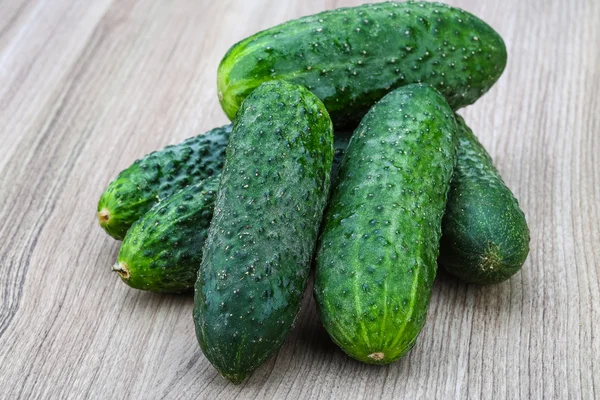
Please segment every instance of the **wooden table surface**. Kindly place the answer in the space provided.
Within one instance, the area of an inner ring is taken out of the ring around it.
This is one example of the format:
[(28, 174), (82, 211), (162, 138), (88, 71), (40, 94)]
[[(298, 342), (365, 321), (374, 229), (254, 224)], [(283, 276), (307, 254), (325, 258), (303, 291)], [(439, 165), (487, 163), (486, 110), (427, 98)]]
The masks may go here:
[(128, 288), (110, 269), (120, 246), (98, 227), (95, 217), (96, 202), (108, 182), (133, 160), (167, 144), (176, 143), (227, 121), (218, 104), (215, 84), (217, 63), (231, 44), (259, 30), (295, 17), (345, 5), (357, 5), (359, 0), (264, 1), (136, 0), (0, 0), (0, 398), (90, 398), (113, 399), (204, 398), (208, 399), (449, 398), (600, 399), (600, 1), (596, 0), (455, 0), (451, 3), (477, 14), (503, 35), (509, 52), (508, 67), (496, 86), (479, 101), (461, 112), (493, 156), (507, 184), (512, 188), (527, 216), (531, 231), (531, 253), (522, 271), (507, 282), (491, 287), (470, 286), (439, 272), (425, 328), (410, 355), (387, 367), (366, 366), (348, 358), (332, 344), (319, 322), (312, 297), (307, 291), (297, 326), (282, 349), (241, 386), (224, 381), (202, 355), (193, 332), (191, 296), (156, 295)]

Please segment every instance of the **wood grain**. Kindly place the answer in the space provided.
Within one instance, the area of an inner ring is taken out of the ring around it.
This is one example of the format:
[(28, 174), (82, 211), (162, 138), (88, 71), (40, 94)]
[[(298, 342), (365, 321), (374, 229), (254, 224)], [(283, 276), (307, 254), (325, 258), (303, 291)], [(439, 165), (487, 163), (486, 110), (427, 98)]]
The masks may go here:
[(348, 358), (332, 344), (319, 322), (310, 291), (305, 297), (301, 316), (285, 347), (242, 385), (234, 386), (221, 378), (202, 355), (193, 333), (191, 297), (143, 293), (128, 288), (109, 270), (120, 246), (97, 227), (94, 212), (101, 191), (118, 172), (145, 153), (227, 122), (216, 100), (216, 65), (230, 45), (248, 35), (288, 19), (360, 1), (322, 0), (307, 1), (89, 0), (1, 0), (0, 5), (0, 333), (0, 398), (67, 398), (154, 399), (214, 398), (404, 399), (423, 398), (600, 399), (600, 55), (600, 1), (518, 0), (491, 1), (459, 0), (450, 2), (482, 17), (504, 36), (509, 52), (509, 66), (497, 85), (482, 100), (462, 112), (491, 154), (526, 213), (532, 233), (531, 252), (522, 272), (503, 284), (485, 288), (464, 284), (440, 272), (435, 286), (427, 323), (415, 349), (405, 359), (386, 367), (365, 366)]

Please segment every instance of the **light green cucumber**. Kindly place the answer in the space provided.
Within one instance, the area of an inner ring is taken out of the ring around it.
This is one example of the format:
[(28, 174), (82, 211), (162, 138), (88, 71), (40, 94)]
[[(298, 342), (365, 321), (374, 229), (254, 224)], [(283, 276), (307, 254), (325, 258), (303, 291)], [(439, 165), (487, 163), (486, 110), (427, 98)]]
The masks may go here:
[(412, 348), (424, 324), (433, 282), (436, 274), (442, 219), (456, 158), (455, 123), (452, 110), (440, 93), (428, 85), (413, 84), (402, 87), (387, 95), (371, 108), (354, 133), (346, 150), (326, 216), (317, 254), (314, 291), (322, 322), (332, 339), (350, 356), (366, 363), (387, 364), (400, 358)]

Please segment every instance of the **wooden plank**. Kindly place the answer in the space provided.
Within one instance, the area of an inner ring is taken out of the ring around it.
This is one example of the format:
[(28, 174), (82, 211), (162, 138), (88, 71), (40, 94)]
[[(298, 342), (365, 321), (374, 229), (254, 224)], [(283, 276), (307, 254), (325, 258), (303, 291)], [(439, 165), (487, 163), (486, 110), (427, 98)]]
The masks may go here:
[(110, 270), (120, 245), (97, 228), (94, 213), (97, 200), (107, 183), (123, 168), (145, 153), (227, 122), (216, 100), (215, 80), (217, 63), (231, 44), (257, 31), (298, 16), (360, 2), (356, 0), (287, 1), (267, 0), (237, 1), (151, 0), (35, 1), (0, 1), (0, 292), (0, 393), (2, 398), (306, 398), (315, 399), (510, 398), (598, 398), (600, 391), (600, 213), (600, 68), (600, 2), (593, 0), (561, 1), (490, 1), (458, 0), (450, 2), (482, 17), (504, 36), (509, 52), (509, 66), (497, 85), (475, 105), (461, 112), (491, 153), (508, 185), (514, 190), (528, 218), (532, 234), (531, 253), (522, 272), (503, 284), (485, 288), (464, 284), (440, 271), (434, 289), (427, 325), (409, 356), (390, 366), (376, 367), (353, 362), (334, 346), (320, 325), (309, 287), (296, 328), (281, 350), (240, 387), (228, 383), (210, 366), (197, 345), (191, 318), (192, 297), (159, 295), (128, 289)]

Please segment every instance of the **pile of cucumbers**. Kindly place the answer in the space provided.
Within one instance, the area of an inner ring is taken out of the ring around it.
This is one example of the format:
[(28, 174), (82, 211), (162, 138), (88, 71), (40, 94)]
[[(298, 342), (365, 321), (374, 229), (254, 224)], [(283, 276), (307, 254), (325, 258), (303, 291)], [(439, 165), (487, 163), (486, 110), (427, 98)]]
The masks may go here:
[(258, 33), (232, 46), (218, 67), (218, 98), (232, 123), (147, 155), (120, 173), (100, 197), (97, 216), (106, 233), (123, 242), (113, 270), (132, 288), (161, 292), (194, 291), (194, 320), (197, 338), (205, 356), (223, 376), (238, 384), (282, 346), (296, 319), (312, 265), (315, 269), (314, 293), (322, 322), (334, 342), (354, 359), (373, 364), (387, 364), (404, 356), (414, 345), (425, 321), (438, 264), (467, 283), (490, 284), (504, 281), (520, 270), (529, 252), (529, 230), (522, 210), (495, 168), (490, 157), (456, 110), (472, 103), (489, 90), (503, 72), (507, 56), (503, 40), (490, 26), (467, 12), (438, 3), (412, 2), (389, 2), (339, 9), (297, 19)]

